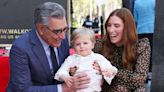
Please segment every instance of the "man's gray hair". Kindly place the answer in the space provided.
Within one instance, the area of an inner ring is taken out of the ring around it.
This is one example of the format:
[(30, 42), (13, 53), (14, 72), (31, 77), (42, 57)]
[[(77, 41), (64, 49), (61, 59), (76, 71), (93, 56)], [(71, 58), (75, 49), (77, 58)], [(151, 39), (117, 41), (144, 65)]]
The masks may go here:
[(45, 25), (49, 24), (48, 23), (49, 16), (50, 17), (51, 17), (55, 18), (60, 19), (64, 17), (65, 17), (65, 10), (60, 4), (51, 2), (46, 2), (42, 4), (37, 7), (34, 12), (34, 24), (36, 25), (38, 23), (43, 23)]

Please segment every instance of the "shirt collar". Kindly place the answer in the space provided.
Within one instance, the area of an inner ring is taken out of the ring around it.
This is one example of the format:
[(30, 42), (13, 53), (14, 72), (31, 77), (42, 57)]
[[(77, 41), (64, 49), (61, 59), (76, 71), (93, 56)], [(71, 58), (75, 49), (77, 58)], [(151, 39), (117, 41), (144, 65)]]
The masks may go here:
[(83, 56), (76, 54), (74, 55), (77, 57), (83, 58), (92, 57), (94, 53), (92, 50), (91, 54), (87, 55), (88, 56)]
[(49, 46), (43, 39), (42, 39), (37, 31), (35, 31), (42, 45), (45, 50), (50, 47)]

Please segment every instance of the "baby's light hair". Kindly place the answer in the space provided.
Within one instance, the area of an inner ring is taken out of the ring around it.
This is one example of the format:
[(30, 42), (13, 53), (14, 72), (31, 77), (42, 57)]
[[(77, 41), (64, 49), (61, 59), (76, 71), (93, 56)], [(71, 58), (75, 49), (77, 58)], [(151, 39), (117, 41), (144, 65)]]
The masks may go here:
[(90, 40), (95, 44), (96, 41), (94, 31), (93, 30), (88, 28), (82, 27), (83, 28), (78, 28), (74, 30), (71, 36), (71, 45), (73, 46), (75, 40), (80, 37), (82, 36), (86, 36), (90, 37)]

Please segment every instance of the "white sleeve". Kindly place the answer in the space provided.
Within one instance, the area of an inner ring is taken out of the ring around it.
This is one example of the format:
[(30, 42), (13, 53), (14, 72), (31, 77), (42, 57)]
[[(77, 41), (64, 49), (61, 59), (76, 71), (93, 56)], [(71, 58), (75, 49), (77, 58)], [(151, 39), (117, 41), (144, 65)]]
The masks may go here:
[(99, 59), (101, 60), (98, 60), (98, 64), (99, 64), (102, 71), (105, 70), (112, 69), (116, 70), (118, 69), (109, 62), (111, 61), (108, 61), (105, 57), (101, 56)]
[(61, 66), (55, 75), (54, 79), (61, 81), (63, 80), (60, 80), (60, 76), (62, 75), (66, 75), (71, 76), (69, 74), (69, 70), (71, 65), (71, 61), (70, 58), (67, 58)]
[[(116, 67), (111, 64), (110, 61), (108, 61), (105, 57), (101, 57), (101, 60), (98, 61), (98, 65), (99, 64), (102, 71), (110, 69), (116, 72), (117, 74), (117, 70), (118, 71)], [(105, 77), (104, 75), (104, 78), (109, 85), (111, 84), (111, 82), (115, 75), (114, 75), (110, 77)]]

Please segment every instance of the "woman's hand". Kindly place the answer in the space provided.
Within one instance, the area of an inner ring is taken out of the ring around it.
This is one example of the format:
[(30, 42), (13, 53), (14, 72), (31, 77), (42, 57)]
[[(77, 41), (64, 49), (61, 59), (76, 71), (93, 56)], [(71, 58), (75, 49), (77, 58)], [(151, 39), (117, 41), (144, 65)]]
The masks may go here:
[(99, 67), (98, 61), (95, 60), (93, 64), (93, 69), (97, 70), (97, 74), (101, 75), (101, 71), (100, 66)]
[(69, 71), (70, 75), (73, 76), (74, 76), (75, 72), (77, 71), (77, 67), (75, 66), (73, 67), (71, 67)]
[[(93, 64), (93, 69), (97, 70), (97, 73), (96, 74), (102, 75), (102, 72), (100, 67), (98, 63), (99, 62), (95, 60)], [(104, 78), (101, 82), (101, 86), (102, 86), (104, 82)]]

